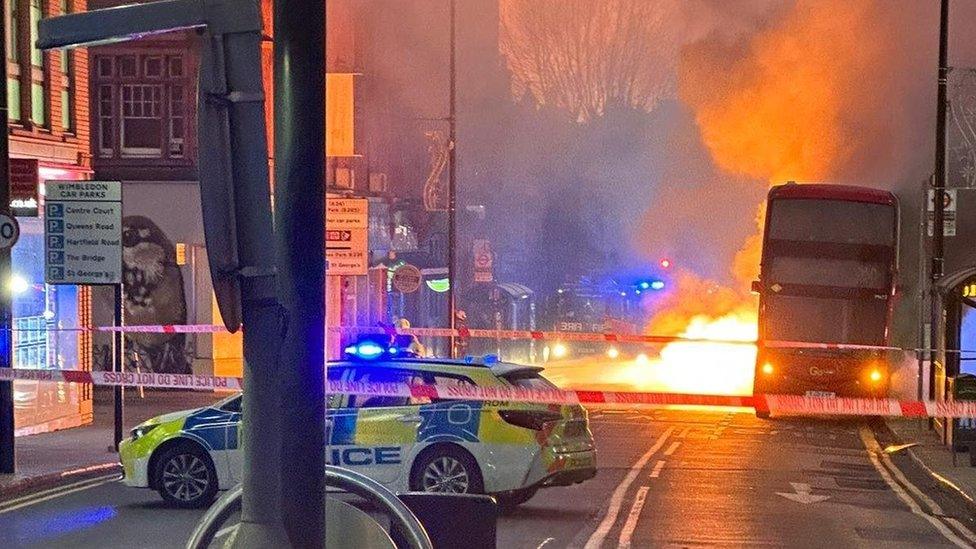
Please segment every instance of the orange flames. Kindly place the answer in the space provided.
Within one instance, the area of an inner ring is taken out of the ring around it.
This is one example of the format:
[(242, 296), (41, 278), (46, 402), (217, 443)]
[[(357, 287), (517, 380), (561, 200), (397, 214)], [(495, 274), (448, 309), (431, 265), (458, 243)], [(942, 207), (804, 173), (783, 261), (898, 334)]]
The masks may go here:
[[(717, 165), (728, 172), (775, 183), (787, 180), (826, 180), (840, 175), (863, 147), (864, 138), (884, 128), (866, 99), (876, 97), (879, 73), (891, 69), (884, 56), (891, 53), (877, 37), (882, 6), (877, 2), (801, 0), (779, 20), (743, 42), (731, 45), (726, 41), (703, 41), (684, 50), (679, 71), (679, 96), (692, 107), (703, 140)], [(673, 333), (674, 327), (686, 323), (681, 335), (719, 339), (756, 339), (756, 308), (744, 291), (758, 275), (763, 209), (761, 205), (755, 221), (759, 230), (745, 242), (735, 257), (731, 273), (741, 291), (711, 286), (703, 296), (701, 282), (683, 282), (672, 302), (650, 322), (649, 332)], [(706, 392), (751, 393), (755, 353), (754, 347), (713, 344), (674, 343), (663, 348), (658, 381), (673, 391), (695, 391), (704, 383)]]
[[(916, 136), (926, 133), (929, 117), (917, 114), (935, 75), (931, 67), (936, 12), (929, 3), (906, 0), (814, 0), (737, 2), (734, 9), (722, 2), (645, 2), (641, 0), (502, 0), (501, 48), (511, 68), (516, 94), (570, 110), (582, 120), (599, 115), (616, 90), (637, 90), (637, 94), (619, 102), (650, 111), (671, 89), (690, 108), (701, 139), (716, 167), (732, 180), (751, 179), (764, 186), (785, 181), (869, 181), (873, 183), (904, 179), (908, 173), (923, 176), (918, 149), (932, 150)], [(758, 272), (761, 238), (758, 231), (740, 247), (729, 272), (733, 288), (686, 273), (679, 276), (674, 294), (662, 305), (645, 330), (649, 333), (725, 339), (754, 339), (756, 335), (756, 304), (747, 291)], [(736, 392), (750, 391), (755, 350), (750, 347), (677, 343), (664, 347), (659, 358), (624, 369), (621, 377), (638, 387), (697, 391)], [(612, 16), (653, 4), (661, 7), (641, 25), (622, 26), (625, 21)], [(708, 171), (680, 170), (669, 184), (679, 189), (696, 188)], [(696, 217), (671, 202), (648, 214), (649, 223), (660, 223), (662, 215)], [(668, 59), (649, 68), (643, 61), (676, 51), (680, 50), (677, 64)], [(706, 223), (720, 225), (753, 216), (746, 210), (736, 220), (704, 218)], [(621, 65), (616, 55), (629, 55), (633, 43), (642, 54)], [(711, 186), (729, 193), (743, 193), (734, 186)], [(679, 238), (696, 227), (683, 227), (674, 235)], [(760, 207), (755, 224), (761, 228), (763, 212)], [(662, 75), (661, 66), (674, 71), (674, 76)], [(677, 144), (674, 155), (686, 154)], [(728, 234), (717, 229), (708, 234)]]

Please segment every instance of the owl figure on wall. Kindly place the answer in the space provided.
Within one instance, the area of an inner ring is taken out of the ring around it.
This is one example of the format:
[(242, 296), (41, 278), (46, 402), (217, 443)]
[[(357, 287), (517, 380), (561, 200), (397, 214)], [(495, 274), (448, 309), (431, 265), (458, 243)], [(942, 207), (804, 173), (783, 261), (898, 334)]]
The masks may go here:
[[(143, 216), (128, 216), (123, 219), (123, 264), (124, 320), (126, 325), (185, 325), (187, 318), (187, 310), (182, 273), (177, 264), (175, 246), (153, 221)], [(126, 334), (127, 368), (131, 370), (171, 373), (192, 373), (192, 368), (187, 358), (185, 334), (139, 333)]]

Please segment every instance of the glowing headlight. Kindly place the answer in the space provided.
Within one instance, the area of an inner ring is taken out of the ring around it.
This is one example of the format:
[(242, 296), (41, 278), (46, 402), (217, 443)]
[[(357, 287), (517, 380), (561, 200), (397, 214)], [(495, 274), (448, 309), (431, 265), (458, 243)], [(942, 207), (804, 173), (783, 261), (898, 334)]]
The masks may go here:
[(157, 427), (160, 424), (152, 424), (148, 425), (141, 425), (131, 430), (131, 435), (133, 440), (136, 440), (144, 436)]
[(772, 375), (774, 372), (774, 368), (772, 364), (770, 363), (765, 363), (762, 367), (762, 372), (766, 375)]
[(565, 357), (568, 353), (568, 348), (564, 344), (560, 343), (556, 343), (552, 348), (552, 354), (554, 358), (561, 358)]
[(642, 353), (635, 357), (635, 362), (638, 364), (642, 365), (646, 365), (650, 363), (650, 359), (649, 358), (646, 354)]
[(874, 369), (870, 372), (869, 377), (869, 378), (872, 382), (876, 382), (881, 381), (882, 377), (883, 379), (883, 374), (878, 369)]
[(610, 347), (607, 351), (607, 355), (610, 359), (614, 359), (618, 358), (620, 354), (618, 349), (614, 347)]

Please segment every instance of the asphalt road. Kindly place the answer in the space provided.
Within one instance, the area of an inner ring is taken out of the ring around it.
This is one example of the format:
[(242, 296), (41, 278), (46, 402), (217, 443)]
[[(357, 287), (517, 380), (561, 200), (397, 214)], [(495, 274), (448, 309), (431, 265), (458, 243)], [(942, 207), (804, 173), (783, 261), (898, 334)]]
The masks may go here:
[[(969, 511), (946, 497), (902, 456), (884, 454), (872, 431), (864, 422), (808, 419), (757, 420), (750, 411), (643, 410), (594, 410), (591, 417), (599, 451), (598, 478), (577, 486), (545, 490), (515, 512), (501, 518), (498, 527), (499, 548), (763, 546), (818, 547), (919, 547), (976, 545)], [(181, 547), (202, 512), (167, 509), (153, 493), (109, 482), (0, 512), (0, 547)]]

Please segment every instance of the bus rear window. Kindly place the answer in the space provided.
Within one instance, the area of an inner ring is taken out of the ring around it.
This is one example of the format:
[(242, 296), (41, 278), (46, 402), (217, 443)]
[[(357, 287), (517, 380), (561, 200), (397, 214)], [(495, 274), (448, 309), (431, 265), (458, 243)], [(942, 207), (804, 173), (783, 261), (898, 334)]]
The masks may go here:
[(896, 208), (889, 205), (833, 200), (795, 199), (778, 199), (771, 202), (769, 238), (773, 239), (809, 242), (825, 242), (893, 246), (896, 232), (895, 225)]

